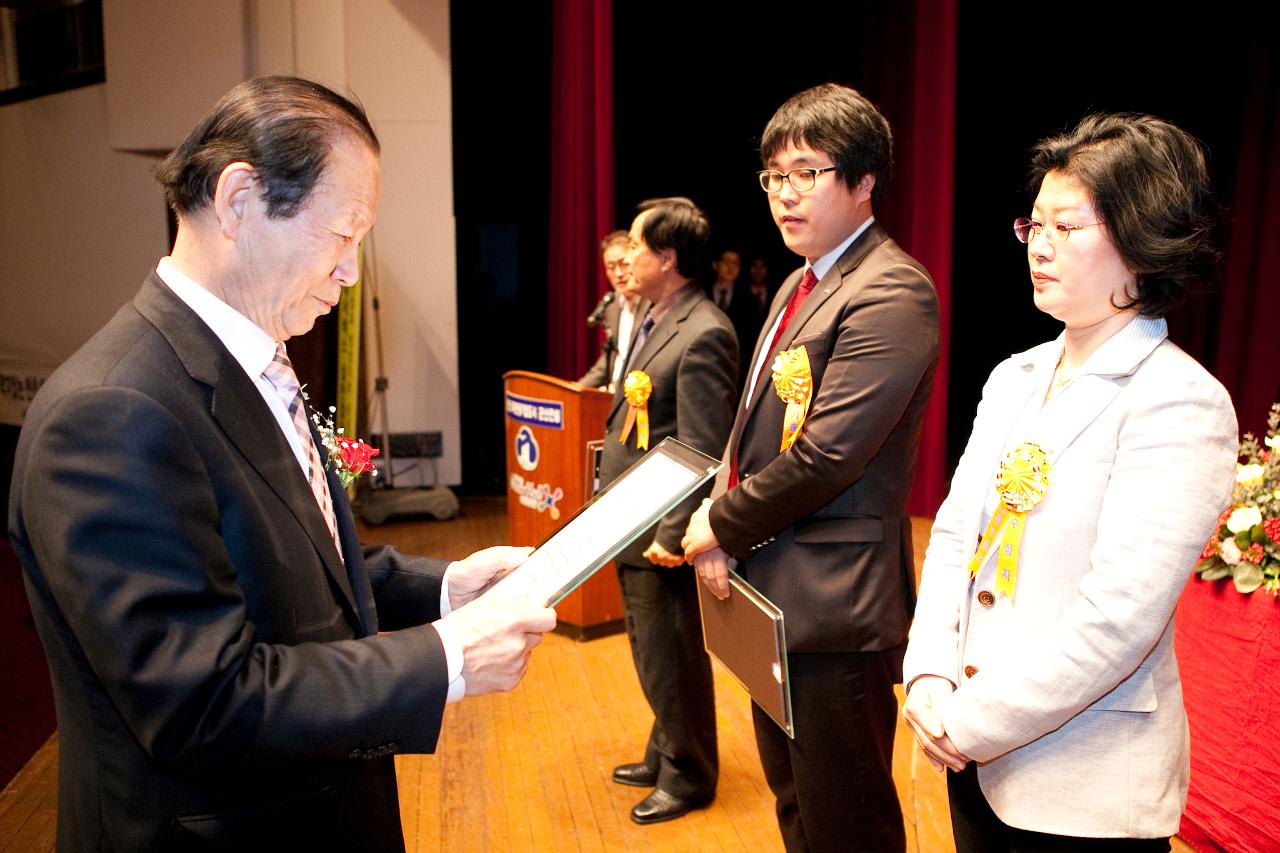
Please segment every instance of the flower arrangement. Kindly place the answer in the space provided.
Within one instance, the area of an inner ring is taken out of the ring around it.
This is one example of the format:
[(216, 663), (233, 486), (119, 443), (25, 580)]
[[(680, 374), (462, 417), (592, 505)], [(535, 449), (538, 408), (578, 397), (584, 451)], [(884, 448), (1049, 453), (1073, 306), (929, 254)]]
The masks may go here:
[(1260, 442), (1252, 434), (1246, 433), (1241, 443), (1232, 505), (1222, 513), (1216, 530), (1205, 546), (1195, 570), (1204, 581), (1230, 577), (1239, 592), (1248, 594), (1262, 586), (1275, 597), (1280, 591), (1280, 404), (1275, 404), (1269, 415), (1267, 437)]
[(318, 413), (313, 412), (312, 419), (327, 454), (326, 468), (335, 472), (344, 488), (349, 486), (361, 475), (367, 472), (372, 472), (372, 476), (376, 476), (378, 472), (371, 460), (380, 454), (380, 450), (369, 445), (358, 439), (348, 437), (344, 435), (344, 428), (334, 426), (335, 407), (329, 406), (329, 415), (325, 419)]

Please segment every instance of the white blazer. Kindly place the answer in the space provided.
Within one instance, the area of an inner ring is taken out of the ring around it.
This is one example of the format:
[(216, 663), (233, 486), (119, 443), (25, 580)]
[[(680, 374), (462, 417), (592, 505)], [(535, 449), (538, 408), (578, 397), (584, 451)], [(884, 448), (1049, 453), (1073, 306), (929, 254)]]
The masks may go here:
[[(1188, 732), (1173, 644), (1172, 614), (1197, 557), (1232, 492), (1238, 428), (1228, 392), (1168, 338), (1164, 320), (1137, 317), (1094, 352), (1072, 382), (1039, 408), (1064, 345), (1062, 337), (1010, 358), (991, 372), (970, 439), (932, 530), (904, 667), (906, 683), (923, 674), (943, 675), (958, 686), (943, 708), (944, 727), (959, 751), (977, 761), (980, 786), (997, 816), (1011, 827), (1081, 837), (1158, 837), (1176, 833), (1187, 793)], [(1026, 517), (1013, 600), (992, 592), (996, 560), (986, 562), (971, 585), (966, 567), (982, 533), (983, 513), (1001, 456), (1024, 439), (1038, 441), (1054, 463), (1046, 496)]]

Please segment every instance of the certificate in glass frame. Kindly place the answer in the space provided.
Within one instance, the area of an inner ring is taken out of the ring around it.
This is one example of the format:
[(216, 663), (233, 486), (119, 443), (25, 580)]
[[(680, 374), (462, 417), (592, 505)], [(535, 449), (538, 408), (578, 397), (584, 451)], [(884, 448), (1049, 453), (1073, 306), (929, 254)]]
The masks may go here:
[(657, 444), (536, 548), (527, 560), (483, 593), (514, 601), (523, 601), (554, 607), (589, 577), (716, 474), (721, 466), (720, 461), (669, 437)]

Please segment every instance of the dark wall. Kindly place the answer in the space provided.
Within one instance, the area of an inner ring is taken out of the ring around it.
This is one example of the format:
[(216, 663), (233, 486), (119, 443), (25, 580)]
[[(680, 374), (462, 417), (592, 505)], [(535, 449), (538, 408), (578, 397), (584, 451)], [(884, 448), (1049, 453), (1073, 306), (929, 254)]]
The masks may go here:
[[(1205, 142), (1216, 191), (1229, 206), (1236, 174), (1236, 157), (1244, 114), (1243, 87), (1249, 55), (1264, 48), (1261, 32), (1228, 15), (1188, 18), (1107, 16), (1104, 22), (1088, 6), (1077, 14), (1057, 15), (1052, 27), (1028, 26), (1026, 37), (1012, 42), (1006, 36), (1009, 11), (996, 5), (963, 4), (960, 17), (957, 122), (957, 165), (949, 422), (952, 464), (963, 449), (986, 374), (1005, 357), (1056, 336), (1062, 326), (1033, 307), (1025, 250), (1012, 236), (1011, 221), (1029, 213), (1034, 195), (1027, 190), (1028, 151), (1038, 139), (1070, 129), (1082, 116), (1095, 111), (1148, 112), (1175, 122)], [(1209, 361), (1217, 299), (1203, 294), (1169, 318), (1174, 339), (1200, 360)]]
[(0, 520), (2, 520), (3, 534), (0, 538), (7, 540), (9, 496), (13, 471), (14, 455), (16, 448), (19, 431), (18, 427), (6, 424), (0, 424)]
[(762, 167), (758, 151), (761, 131), (781, 102), (805, 87), (831, 81), (860, 85), (867, 14), (859, 1), (824, 6), (809, 49), (799, 48), (786, 30), (748, 13), (726, 14), (722, 7), (688, 3), (615, 3), (615, 141), (617, 219), (620, 227), (628, 228), (638, 202), (654, 196), (682, 195), (690, 197), (709, 214), (715, 253), (731, 248), (742, 254), (744, 275), (753, 256), (767, 260), (774, 287), (801, 262), (783, 244), (755, 175)]
[(454, 159), (454, 202), (457, 232), (459, 365), (463, 492), (498, 493), (504, 491), (505, 448), (501, 375), (513, 369), (546, 371), (547, 196), (549, 188), (551, 28), (550, 3), (504, 4), (501, 25), (495, 27), (494, 10), (485, 4), (455, 2), (451, 4)]
[[(1206, 142), (1219, 195), (1230, 205), (1244, 110), (1243, 83), (1250, 58), (1267, 49), (1265, 28), (1226, 6), (1175, 17), (1155, 4), (1132, 13), (1133, 5), (1078, 3), (1065, 7), (965, 3), (960, 7), (949, 449), (952, 466), (968, 434), (982, 382), (999, 359), (1057, 335), (1060, 327), (1032, 305), (1024, 252), (1011, 235), (1011, 221), (1031, 209), (1025, 176), (1028, 150), (1038, 138), (1070, 128), (1090, 110), (1128, 110), (1154, 113), (1179, 123)], [(759, 133), (781, 101), (807, 86), (831, 80), (855, 85), (877, 104), (892, 103), (905, 41), (911, 35), (911, 4), (860, 2), (828, 5), (804, 25), (663, 0), (642, 4), (614, 4), (614, 68), (617, 225), (627, 227), (639, 201), (656, 195), (688, 195), (709, 213), (715, 246), (767, 259), (775, 285), (800, 262), (782, 244), (756, 180)], [(454, 3), (453, 43), (464, 478), (467, 488), (502, 490), (502, 437), (499, 376), (506, 369), (545, 366), (547, 180), (551, 4), (520, 4), (500, 29), (473, 5)], [(1175, 340), (1204, 362), (1213, 350), (1218, 304), (1205, 295), (1170, 319)], [(898, 138), (899, 160), (909, 146), (929, 141)], [(891, 184), (885, 210), (899, 203)]]

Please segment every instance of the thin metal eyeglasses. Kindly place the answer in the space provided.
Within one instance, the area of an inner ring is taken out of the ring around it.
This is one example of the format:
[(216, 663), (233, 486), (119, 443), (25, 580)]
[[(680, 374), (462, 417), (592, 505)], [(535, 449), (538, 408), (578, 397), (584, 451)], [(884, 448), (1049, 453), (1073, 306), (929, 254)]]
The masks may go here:
[[(1029, 243), (1043, 231), (1047, 228), (1044, 223), (1024, 217), (1016, 219), (1013, 224), (1013, 228), (1016, 238), (1023, 243)], [(1065, 242), (1069, 237), (1071, 232), (1089, 227), (1098, 226), (1104, 224), (1100, 222), (1081, 224), (1075, 224), (1059, 222), (1054, 224), (1047, 232), (1049, 242)]]
[(805, 192), (811, 190), (815, 186), (817, 176), (825, 172), (834, 171), (837, 166), (818, 168), (798, 168), (784, 174), (776, 170), (762, 170), (757, 173), (761, 188), (768, 193), (775, 193), (781, 191), (784, 182), (789, 183), (793, 190), (797, 192)]

